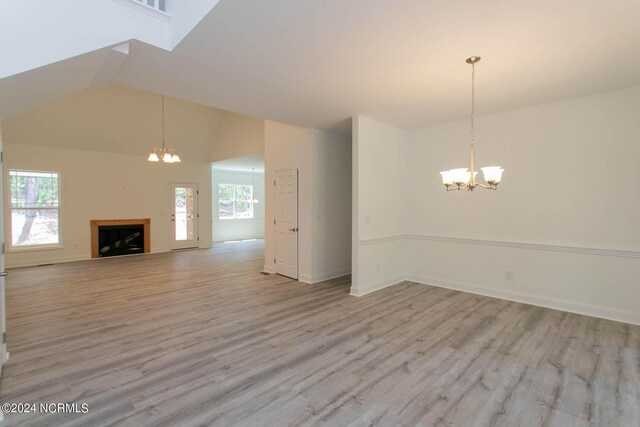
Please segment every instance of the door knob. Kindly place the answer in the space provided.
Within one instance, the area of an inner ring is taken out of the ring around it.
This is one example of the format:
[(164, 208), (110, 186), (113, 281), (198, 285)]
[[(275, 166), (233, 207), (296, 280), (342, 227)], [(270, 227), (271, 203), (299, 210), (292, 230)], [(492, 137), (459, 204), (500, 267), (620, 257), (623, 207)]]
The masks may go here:
[(298, 231), (298, 228), (290, 228), (289, 231), (296, 232)]

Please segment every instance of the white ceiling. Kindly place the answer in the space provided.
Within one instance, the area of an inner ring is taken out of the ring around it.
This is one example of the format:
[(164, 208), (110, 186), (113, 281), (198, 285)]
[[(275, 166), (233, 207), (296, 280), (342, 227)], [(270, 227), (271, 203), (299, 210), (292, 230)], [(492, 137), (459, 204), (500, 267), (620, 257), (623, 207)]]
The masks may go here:
[[(446, 0), (242, 0), (222, 0), (171, 53), (140, 42), (132, 42), (129, 56), (114, 82), (222, 109), (296, 125), (350, 133), (350, 116), (361, 114), (405, 128), (415, 128), (435, 123), (466, 118), (469, 112), (470, 67), (463, 61), (470, 55), (483, 56), (477, 68), (477, 110), (480, 115), (632, 86), (640, 84), (640, 0)], [(45, 101), (85, 87), (95, 71), (103, 54), (97, 52), (39, 69), (0, 83), (0, 118), (34, 106), (35, 100)], [(62, 79), (64, 84), (50, 85)]]
[(283, 0), (266, 2), (262, 0), (222, 0), (172, 53), (138, 43), (117, 78), (120, 83), (224, 109), (301, 126), (349, 132), (349, 117), (360, 113), (407, 129), (466, 117), (469, 111), (470, 67), (464, 61), (468, 56), (479, 55), (483, 58), (477, 67), (477, 107), (480, 114), (502, 111), (640, 84), (640, 0), (544, 0), (530, 1), (508, 0)]
[(215, 169), (220, 170), (236, 171), (249, 172), (264, 173), (265, 164), (263, 155), (255, 155), (251, 156), (246, 156), (235, 158), (214, 162), (211, 166)]

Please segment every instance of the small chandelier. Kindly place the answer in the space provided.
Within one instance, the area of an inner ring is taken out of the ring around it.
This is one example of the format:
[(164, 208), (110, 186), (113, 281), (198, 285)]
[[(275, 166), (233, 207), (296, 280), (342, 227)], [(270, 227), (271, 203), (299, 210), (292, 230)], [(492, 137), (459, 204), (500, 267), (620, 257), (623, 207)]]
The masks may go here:
[(161, 148), (156, 146), (152, 149), (149, 155), (147, 160), (151, 162), (157, 162), (161, 161), (165, 163), (174, 163), (181, 162), (181, 160), (175, 149), (168, 149), (165, 145), (165, 117), (164, 100), (164, 96), (162, 96), (162, 144)]
[(476, 182), (476, 176), (478, 172), (474, 170), (474, 126), (475, 104), (475, 65), (481, 58), (477, 56), (472, 56), (465, 61), (472, 65), (471, 106), (471, 114), (470, 127), (471, 133), (470, 156), (470, 168), (458, 168), (440, 172), (443, 183), (448, 191), (465, 188), (469, 191), (473, 191), (476, 186), (487, 189), (496, 190), (498, 185), (501, 181), (501, 177), (504, 170), (499, 166), (482, 167), (484, 178), (488, 185)]

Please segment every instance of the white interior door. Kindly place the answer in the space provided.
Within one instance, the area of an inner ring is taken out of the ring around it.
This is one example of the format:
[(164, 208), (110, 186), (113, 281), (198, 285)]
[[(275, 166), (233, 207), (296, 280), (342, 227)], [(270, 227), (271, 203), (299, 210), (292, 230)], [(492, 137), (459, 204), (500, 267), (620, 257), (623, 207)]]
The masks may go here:
[(185, 184), (173, 183), (171, 186), (172, 210), (171, 222), (172, 226), (172, 249), (181, 249), (198, 247), (198, 210), (197, 208), (198, 194), (197, 184)]
[(276, 197), (275, 222), (276, 224), (276, 244), (275, 251), (276, 265), (275, 272), (279, 274), (296, 279), (298, 278), (298, 173), (297, 169), (276, 171), (275, 177)]

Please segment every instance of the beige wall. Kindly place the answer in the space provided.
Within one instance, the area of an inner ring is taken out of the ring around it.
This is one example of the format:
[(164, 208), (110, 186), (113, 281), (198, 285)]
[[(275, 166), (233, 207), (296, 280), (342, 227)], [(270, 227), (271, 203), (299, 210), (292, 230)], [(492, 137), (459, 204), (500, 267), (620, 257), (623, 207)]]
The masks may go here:
[(265, 120), (239, 114), (229, 112), (225, 112), (221, 119), (217, 130), (216, 137), (213, 141), (212, 149), (209, 161), (213, 162), (235, 158), (261, 154), (264, 154)]
[[(160, 145), (162, 141), (162, 117), (161, 96), (121, 86), (110, 86), (105, 88), (92, 88), (71, 95), (3, 121), (6, 142), (13, 143), (125, 154), (137, 156), (146, 153), (155, 145)], [(183, 160), (206, 161), (209, 157), (220, 123), (226, 112), (172, 98), (165, 97), (165, 140), (168, 147), (177, 149)]]
[(151, 146), (161, 144), (161, 96), (118, 86), (112, 86), (104, 89), (89, 89), (35, 109), (2, 122), (4, 133), (5, 169), (53, 170), (61, 172), (61, 234), (63, 249), (7, 253), (8, 267), (83, 259), (90, 258), (89, 219), (133, 218), (150, 217), (152, 230), (151, 243), (153, 252), (170, 250), (170, 186), (171, 182), (196, 183), (199, 187), (199, 225), (200, 247), (211, 246), (211, 169), (208, 161), (221, 120), (226, 112), (170, 98), (166, 98), (166, 141), (168, 146), (177, 149), (183, 161), (179, 164), (148, 163), (145, 159)]
[(20, 144), (5, 143), (5, 169), (50, 170), (61, 172), (61, 216), (60, 220), (62, 249), (8, 252), (6, 256), (7, 267), (12, 267), (86, 259), (90, 259), (90, 233), (89, 220), (97, 219), (151, 218), (151, 252), (170, 251), (171, 225), (170, 219), (171, 211), (170, 183), (174, 182), (197, 183), (200, 191), (199, 202), (200, 219), (199, 223), (200, 247), (211, 247), (211, 198), (210, 169), (207, 164), (187, 161), (170, 165), (147, 162), (144, 157), (110, 153), (104, 153)]

